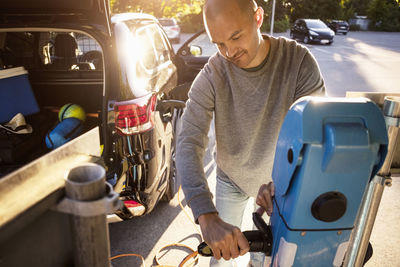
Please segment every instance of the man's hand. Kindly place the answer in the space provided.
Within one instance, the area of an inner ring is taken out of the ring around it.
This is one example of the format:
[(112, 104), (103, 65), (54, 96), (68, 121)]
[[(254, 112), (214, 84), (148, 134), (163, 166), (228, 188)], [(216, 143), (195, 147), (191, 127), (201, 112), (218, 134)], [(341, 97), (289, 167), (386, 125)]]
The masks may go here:
[(275, 193), (275, 190), (273, 182), (271, 182), (267, 184), (263, 184), (259, 189), (258, 194), (256, 198), (256, 204), (260, 206), (260, 208), (258, 208), (256, 212), (260, 214), (261, 215), (266, 211), (269, 216), (271, 216), (273, 208), (273, 204), (272, 199)]
[(243, 255), (249, 251), (249, 244), (247, 240), (239, 228), (224, 222), (216, 213), (208, 213), (200, 216), (198, 219), (200, 225), (204, 240), (211, 248), (213, 252), (214, 258), (218, 260), (222, 258), (228, 260), (232, 258), (236, 258), (240, 255)]

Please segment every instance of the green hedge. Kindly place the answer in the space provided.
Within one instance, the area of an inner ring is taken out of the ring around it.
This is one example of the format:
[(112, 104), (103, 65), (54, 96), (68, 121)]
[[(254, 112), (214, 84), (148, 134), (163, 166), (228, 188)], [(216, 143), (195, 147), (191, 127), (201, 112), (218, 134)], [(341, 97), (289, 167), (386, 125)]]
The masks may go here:
[(368, 29), (372, 31), (377, 31), (394, 32), (399, 32), (400, 30), (400, 23), (399, 23), (395, 21), (389, 21), (391, 22), (384, 21), (386, 22), (380, 22), (373, 24), (375, 23), (370, 23)]
[(361, 28), (360, 25), (356, 24), (350, 24), (349, 26), (349, 30), (352, 31), (360, 31)]
[[(274, 21), (274, 33), (286, 32), (290, 27), (290, 23), (288, 15), (287, 17), (286, 15), (283, 19), (277, 20)], [(271, 24), (269, 19), (270, 18), (266, 17), (264, 18), (264, 22), (261, 29), (262, 32), (268, 32), (269, 34), (270, 30)]]
[(189, 33), (194, 33), (204, 29), (204, 26), (202, 13), (198, 13), (200, 14), (188, 14), (181, 17), (179, 21), (180, 21), (179, 24), (182, 32)]
[[(181, 28), (181, 31), (187, 33), (194, 33), (204, 29), (204, 26), (202, 13), (198, 13), (200, 14), (189, 14), (182, 16), (179, 20), (179, 24)], [(275, 20), (274, 23), (274, 32), (276, 33), (285, 32), (290, 28), (290, 24), (289, 17), (285, 15), (285, 18), (279, 20)], [(270, 32), (270, 20), (268, 20), (268, 17), (265, 17), (264, 22), (261, 28), (262, 33), (263, 32)]]

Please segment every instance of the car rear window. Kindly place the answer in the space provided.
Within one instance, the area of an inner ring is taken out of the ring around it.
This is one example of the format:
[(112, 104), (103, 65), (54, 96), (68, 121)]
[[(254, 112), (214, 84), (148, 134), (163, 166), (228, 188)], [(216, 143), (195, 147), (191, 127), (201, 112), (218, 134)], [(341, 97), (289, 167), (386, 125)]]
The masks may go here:
[(316, 20), (312, 20), (310, 21), (306, 21), (307, 26), (311, 28), (325, 28), (327, 27), (326, 24), (325, 25), (322, 21)]
[(10, 68), (20, 66), (25, 66), (25, 68), (32, 68), (34, 64), (34, 50), (33, 52), (34, 34), (27, 32), (13, 32), (7, 33), (4, 32), (0, 33), (3, 44), (1, 48), (1, 68)]
[(0, 68), (9, 68), (22, 66), (29, 70), (30, 69), (69, 70), (97, 70), (102, 69), (103, 65), (102, 60), (102, 51), (100, 45), (91, 37), (82, 33), (74, 32), (54, 32), (40, 31), (30, 32), (11, 31), (0, 33), (0, 48), (1, 54), (0, 61)]

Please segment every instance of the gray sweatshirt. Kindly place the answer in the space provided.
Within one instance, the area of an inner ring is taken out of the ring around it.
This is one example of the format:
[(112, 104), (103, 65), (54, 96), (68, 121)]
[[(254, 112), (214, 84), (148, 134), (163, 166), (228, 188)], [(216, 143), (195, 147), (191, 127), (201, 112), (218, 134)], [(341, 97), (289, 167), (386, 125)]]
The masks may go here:
[(189, 99), (182, 118), (182, 129), (178, 137), (176, 161), (178, 175), (188, 204), (191, 208), (196, 220), (202, 214), (216, 211), (204, 172), (203, 163), (203, 158), (208, 142), (208, 132), (214, 114), (215, 118), (216, 152), (217, 174), (222, 179), (229, 179), (243, 191), (250, 196), (255, 197), (261, 185), (272, 181), (271, 175), (276, 144), (280, 128), (286, 114), (292, 103), (300, 97), (312, 94), (325, 94), (325, 86), (317, 62), (307, 48), (289, 39), (263, 36), (270, 39), (270, 50), (266, 64), (259, 70), (252, 72), (241, 69), (225, 59), (218, 53), (212, 56), (196, 78), (189, 92)]

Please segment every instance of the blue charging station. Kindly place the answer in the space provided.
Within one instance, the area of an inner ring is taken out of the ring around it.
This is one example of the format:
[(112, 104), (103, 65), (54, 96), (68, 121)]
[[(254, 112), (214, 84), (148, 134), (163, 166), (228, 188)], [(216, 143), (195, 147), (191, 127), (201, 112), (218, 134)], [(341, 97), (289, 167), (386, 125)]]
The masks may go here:
[(271, 219), (271, 224), (273, 239), (272, 266), (341, 266), (349, 244), (349, 240), (363, 196), (368, 184), (383, 164), (387, 151), (388, 140), (385, 122), (382, 112), (373, 102), (365, 98), (328, 98), (304, 97), (293, 104), (287, 114), (280, 131), (276, 151), (272, 177), (275, 185), (274, 209)]

